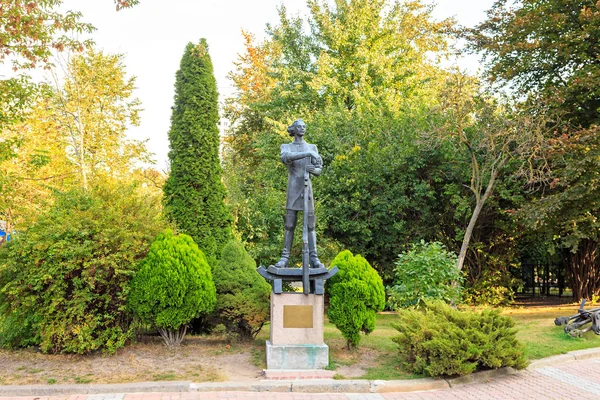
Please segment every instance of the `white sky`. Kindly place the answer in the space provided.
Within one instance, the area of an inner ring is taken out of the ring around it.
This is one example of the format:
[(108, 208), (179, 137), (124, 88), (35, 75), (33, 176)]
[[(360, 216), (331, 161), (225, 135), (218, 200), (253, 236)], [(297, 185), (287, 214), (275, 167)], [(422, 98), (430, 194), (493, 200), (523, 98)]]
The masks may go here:
[[(143, 0), (134, 8), (116, 12), (112, 0), (65, 0), (63, 9), (81, 11), (85, 22), (91, 23), (98, 29), (91, 35), (97, 46), (106, 53), (124, 53), (128, 76), (136, 76), (137, 96), (142, 102), (141, 125), (131, 129), (130, 136), (139, 139), (149, 138), (148, 149), (154, 153), (158, 168), (163, 169), (166, 165), (168, 146), (167, 132), (170, 126), (171, 107), (173, 103), (175, 74), (187, 42), (196, 42), (201, 38), (206, 38), (213, 63), (221, 100), (233, 90), (226, 76), (233, 68), (233, 63), (243, 50), (242, 29), (254, 33), (259, 39), (263, 38), (266, 24), (278, 22), (276, 7), (283, 3), (289, 12), (305, 14), (305, 0)], [(491, 7), (493, 0), (438, 0), (435, 15), (439, 19), (454, 16), (461, 25), (472, 26), (484, 19), (486, 10)], [(477, 71), (477, 58), (471, 57), (461, 62), (461, 66), (472, 71)]]

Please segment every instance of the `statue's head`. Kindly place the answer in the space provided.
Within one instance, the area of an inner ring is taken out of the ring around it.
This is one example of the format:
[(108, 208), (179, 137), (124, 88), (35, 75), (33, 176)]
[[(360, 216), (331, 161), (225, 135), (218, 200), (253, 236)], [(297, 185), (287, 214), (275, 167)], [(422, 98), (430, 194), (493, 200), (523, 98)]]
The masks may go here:
[(306, 130), (306, 125), (302, 119), (297, 119), (299, 120), (294, 121), (287, 129), (289, 135), (291, 136), (295, 136), (297, 132), (302, 134), (303, 136)]

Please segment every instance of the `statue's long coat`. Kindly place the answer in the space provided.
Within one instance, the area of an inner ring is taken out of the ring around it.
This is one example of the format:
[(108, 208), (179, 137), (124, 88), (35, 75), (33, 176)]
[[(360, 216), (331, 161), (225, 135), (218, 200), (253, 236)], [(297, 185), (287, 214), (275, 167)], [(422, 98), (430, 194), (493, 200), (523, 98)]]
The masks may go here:
[[(286, 164), (289, 172), (287, 194), (286, 209), (302, 211), (304, 207), (303, 203), (304, 201), (303, 195), (304, 191), (304, 176), (307, 165), (312, 164), (320, 168), (320, 160), (308, 157), (293, 161), (289, 160), (288, 156), (292, 153), (313, 151), (312, 152), (318, 153), (317, 146), (313, 144), (293, 142), (281, 145), (281, 150), (280, 157), (282, 162)], [(309, 176), (308, 191), (309, 198), (308, 205), (308, 212), (314, 212), (314, 205), (312, 185)]]

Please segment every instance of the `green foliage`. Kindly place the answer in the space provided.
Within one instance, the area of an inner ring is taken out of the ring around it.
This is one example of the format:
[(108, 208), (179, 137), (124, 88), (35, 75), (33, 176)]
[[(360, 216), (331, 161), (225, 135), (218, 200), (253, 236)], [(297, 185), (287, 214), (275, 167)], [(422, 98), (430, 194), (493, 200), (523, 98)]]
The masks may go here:
[(224, 153), (226, 178), (237, 229), (252, 255), (262, 263), (264, 259), (276, 259), (281, 246), (281, 205), (285, 202), (286, 172), (278, 157), (280, 145), (290, 139), (285, 129), (299, 114), (307, 123), (306, 140), (317, 145), (324, 160), (324, 172), (314, 183), (319, 246), (324, 249), (323, 260), (331, 259), (343, 245), (363, 254), (388, 281), (392, 276), (391, 266), (400, 248), (424, 237), (434, 239), (440, 232), (434, 225), (441, 206), (436, 199), (444, 193), (441, 181), (442, 174), (434, 169), (445, 156), (439, 149), (418, 149), (418, 132), (431, 126), (429, 107), (436, 103), (441, 79), (446, 75), (437, 62), (447, 54), (448, 30), (452, 21), (434, 21), (431, 7), (420, 2), (365, 0), (333, 2), (310, 0), (307, 20), (287, 15), (284, 7), (280, 7), (278, 23), (267, 26), (267, 40), (255, 45), (247, 34), (246, 51), (231, 76), (238, 91), (228, 104), (227, 115), (232, 122)]
[(491, 267), (485, 271), (483, 275), (463, 292), (463, 298), (465, 303), (475, 305), (503, 306), (512, 304), (514, 300), (514, 287), (519, 281), (511, 276), (504, 274), (500, 271), (494, 272)]
[(600, 281), (594, 277), (600, 273), (600, 221), (598, 217), (600, 210), (600, 178), (597, 172), (600, 168), (600, 127), (593, 127), (562, 135), (552, 141), (552, 162), (555, 169), (550, 176), (551, 182), (544, 196), (535, 198), (523, 208), (521, 215), (527, 226), (552, 236), (554, 243), (569, 251), (566, 260), (574, 297), (578, 300), (600, 294)]
[[(477, 226), (473, 233), (473, 237), (464, 266), (463, 299), (467, 304), (496, 306), (510, 304), (514, 298), (514, 291), (521, 283), (516, 277), (521, 277), (521, 259), (526, 258), (531, 251), (540, 250), (541, 243), (531, 243), (528, 238), (529, 232), (522, 227), (515, 215), (514, 210), (522, 206), (524, 202), (522, 188), (515, 179), (503, 179), (497, 183), (495, 194), (487, 201), (486, 206), (481, 212)], [(515, 171), (510, 169), (507, 173), (511, 174)]]
[(426, 300), (440, 300), (457, 303), (461, 297), (461, 285), (462, 277), (456, 266), (457, 257), (454, 253), (447, 251), (443, 244), (438, 242), (426, 243), (422, 241), (412, 245), (410, 250), (400, 254), (396, 263), (394, 285), (389, 289), (388, 306), (392, 309), (414, 306), (421, 306)]
[[(325, 224), (325, 234), (338, 240), (345, 246), (361, 254), (370, 261), (387, 283), (393, 280), (393, 264), (400, 250), (421, 239), (442, 239), (440, 234), (442, 222), (438, 216), (443, 213), (450, 199), (444, 186), (444, 177), (452, 172), (443, 164), (448, 161), (450, 153), (446, 147), (430, 148), (419, 146), (419, 131), (426, 129), (428, 116), (420, 111), (408, 112), (392, 119), (387, 117), (341, 115), (334, 123), (318, 120), (316, 141), (325, 155), (330, 152), (329, 159), (325, 160), (327, 168), (318, 181), (314, 183), (316, 193), (323, 193), (322, 213)], [(340, 139), (335, 140), (326, 132), (333, 132), (345, 140), (354, 137), (354, 147), (345, 149), (338, 145)], [(454, 236), (454, 232), (450, 230), (449, 235)], [(453, 230), (457, 224), (451, 224)]]
[(78, 151), (65, 151), (71, 164), (77, 168), (84, 187), (95, 178), (102, 182), (112, 178), (127, 180), (139, 164), (152, 161), (143, 141), (129, 139), (126, 134), (128, 127), (139, 125), (140, 100), (134, 97), (135, 77), (127, 77), (123, 55), (115, 54), (105, 54), (100, 51), (90, 49), (84, 53), (72, 57), (64, 68), (66, 73), (63, 85), (57, 88), (50, 105), (50, 116), (42, 116), (58, 123), (51, 128), (59, 131), (67, 147)]
[(152, 325), (160, 330), (175, 331), (188, 323), (194, 318), (212, 311), (216, 303), (215, 288), (210, 268), (204, 255), (190, 236), (184, 234), (174, 235), (172, 231), (168, 229), (158, 235), (154, 241), (147, 256), (132, 280), (128, 306), (143, 323)]
[[(13, 67), (16, 71), (20, 69), (30, 69), (40, 65), (46, 67), (51, 66), (51, 58), (54, 51), (81, 51), (91, 44), (91, 40), (79, 41), (73, 33), (90, 33), (95, 29), (91, 24), (81, 22), (81, 12), (60, 10), (63, 0), (44, 0), (24, 3), (20, 0), (4, 0), (2, 4), (2, 17), (4, 29), (0, 30), (0, 67), (8, 60), (12, 61)], [(29, 76), (21, 75), (15, 78), (0, 79), (0, 131), (19, 119), (34, 99), (36, 92), (44, 87), (33, 84)], [(114, 0), (118, 10), (136, 5), (140, 0)], [(0, 147), (0, 159), (4, 157)]]
[[(471, 257), (464, 270), (466, 284), (463, 293), (463, 299), (465, 303), (475, 305), (503, 306), (511, 304), (514, 300), (514, 289), (523, 283), (514, 276), (520, 276), (521, 267), (520, 260), (524, 251), (528, 251), (533, 245), (528, 244), (526, 249), (518, 249), (514, 242), (519, 241), (521, 245), (526, 241), (522, 233), (513, 232), (511, 237), (510, 232), (511, 227), (517, 230), (517, 225), (510, 221), (505, 221), (507, 226), (494, 230), (498, 232), (487, 232), (485, 236), (489, 241), (488, 243), (474, 242), (471, 246)], [(503, 218), (495, 212), (497, 220), (492, 222), (492, 226)], [(493, 216), (488, 214), (484, 220), (483, 224), (488, 223), (488, 218)], [(490, 230), (490, 224), (485, 227)]]
[(256, 263), (246, 251), (241, 243), (237, 241), (230, 241), (222, 250), (221, 257), (213, 272), (213, 276), (217, 293), (217, 304), (215, 311), (218, 320), (222, 322), (230, 332), (236, 333), (243, 339), (250, 339), (255, 337), (260, 331), (265, 322), (269, 320), (270, 311), (269, 298), (272, 287), (256, 272)]
[(600, 23), (600, 4), (595, 0), (522, 0), (515, 1), (497, 0), (488, 14), (488, 19), (469, 32), (473, 49), (482, 52), (485, 57), (488, 75), (492, 81), (512, 85), (524, 95), (529, 96), (531, 101), (549, 101), (555, 108), (565, 111), (568, 119), (576, 126), (580, 125), (586, 128), (600, 121), (598, 110), (600, 106), (600, 60), (597, 56), (600, 46), (597, 40)]
[(164, 187), (164, 195), (165, 213), (169, 220), (173, 221), (183, 233), (190, 235), (210, 260), (216, 259), (222, 248), (231, 238), (231, 217), (223, 202), (226, 194), (221, 178), (222, 171), (219, 159), (218, 97), (212, 63), (208, 51), (207, 41), (203, 38), (197, 46), (191, 43), (187, 45), (176, 76), (174, 105), (171, 120), (171, 128), (169, 132), (170, 150), (169, 154), (170, 166), (170, 174)]
[(339, 253), (330, 264), (338, 267), (339, 272), (326, 282), (330, 305), (328, 311), (329, 320), (339, 329), (346, 340), (348, 348), (358, 346), (360, 339), (360, 332), (368, 334), (375, 329), (376, 319), (376, 313), (383, 310), (385, 301), (385, 295), (383, 283), (379, 275), (361, 255), (354, 256), (348, 249)]
[(130, 280), (139, 262), (146, 254), (151, 242), (163, 223), (160, 218), (160, 210), (156, 205), (157, 199), (147, 196), (141, 196), (134, 186), (94, 187), (88, 192), (77, 190), (55, 195), (55, 204), (32, 225), (15, 236), (15, 240), (0, 248), (0, 311), (1, 315), (0, 336), (4, 347), (18, 347), (39, 344), (43, 352), (62, 352), (85, 353), (100, 349), (111, 354), (132, 337), (126, 305)]
[(542, 104), (559, 113), (557, 128), (547, 136), (548, 158), (545, 170), (550, 173), (544, 178), (540, 192), (544, 196), (534, 195), (530, 204), (523, 208), (523, 215), (528, 228), (541, 231), (554, 238), (556, 243), (572, 253), (565, 259), (572, 284), (573, 294), (576, 299), (589, 298), (600, 292), (600, 282), (593, 277), (599, 274), (597, 249), (600, 245), (600, 227), (597, 217), (600, 209), (597, 176), (599, 155), (598, 127), (600, 120), (600, 60), (597, 56), (600, 48), (597, 38), (600, 27), (600, 4), (593, 0), (521, 0), (514, 2), (498, 0), (490, 11), (488, 19), (471, 31), (472, 48), (485, 54), (488, 78), (495, 83), (509, 85), (531, 104)]
[(456, 310), (441, 301), (427, 302), (425, 307), (419, 310), (415, 309), (399, 311), (400, 322), (394, 326), (401, 334), (392, 340), (398, 344), (401, 358), (408, 369), (414, 373), (438, 376), (466, 375), (479, 370), (509, 367), (524, 369), (527, 364), (523, 354), (523, 348), (517, 340), (513, 321), (508, 317), (503, 316), (496, 310), (485, 310), (480, 313)]
[[(0, 105), (3, 105), (0, 109), (0, 128), (4, 129), (18, 121), (22, 118), (25, 111), (31, 104), (35, 100), (37, 87), (32, 83), (29, 77), (25, 76), (20, 76), (16, 78), (0, 80)], [(0, 159), (6, 154), (3, 148), (0, 147)]]

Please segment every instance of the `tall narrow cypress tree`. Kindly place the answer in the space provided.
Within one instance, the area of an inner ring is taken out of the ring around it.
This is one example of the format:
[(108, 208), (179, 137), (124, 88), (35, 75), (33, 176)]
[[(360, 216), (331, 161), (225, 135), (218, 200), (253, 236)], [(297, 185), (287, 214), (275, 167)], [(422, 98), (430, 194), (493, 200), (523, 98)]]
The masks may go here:
[(182, 232), (191, 236), (209, 259), (214, 259), (219, 255), (222, 248), (231, 238), (231, 216), (224, 203), (226, 192), (221, 180), (222, 170), (219, 160), (218, 97), (212, 63), (208, 51), (208, 46), (204, 38), (196, 45), (191, 43), (187, 45), (176, 76), (174, 104), (169, 134), (170, 148), (169, 154), (170, 166), (170, 175), (163, 188), (165, 196), (164, 201), (166, 217), (175, 223)]

